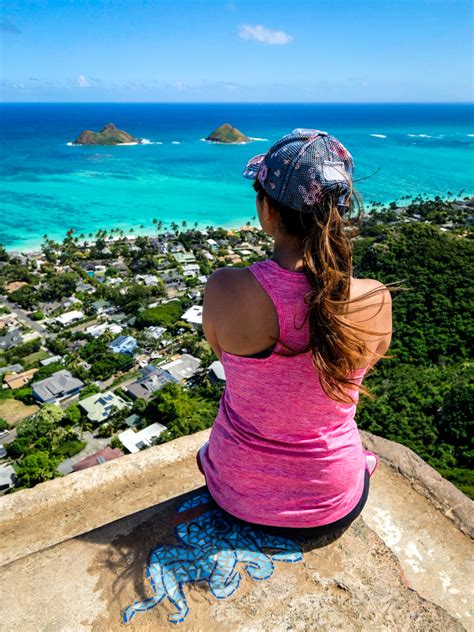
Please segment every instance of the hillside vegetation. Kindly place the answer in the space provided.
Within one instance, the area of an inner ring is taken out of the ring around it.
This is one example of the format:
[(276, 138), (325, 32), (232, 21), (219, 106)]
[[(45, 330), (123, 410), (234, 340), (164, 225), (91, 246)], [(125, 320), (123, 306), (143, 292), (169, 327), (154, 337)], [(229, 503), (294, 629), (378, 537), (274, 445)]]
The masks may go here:
[[(472, 319), (472, 300), (474, 248), (469, 229), (469, 207), (464, 207), (463, 212), (453, 204), (438, 202), (417, 202), (401, 212), (383, 211), (374, 214), (362, 227), (360, 235), (354, 242), (354, 276), (374, 278), (386, 284), (399, 280), (407, 290), (393, 294), (393, 338), (388, 354), (395, 357), (380, 361), (365, 383), (377, 397), (374, 401), (361, 397), (356, 420), (359, 427), (408, 446), (468, 495), (474, 498), (473, 447), (473, 421), (474, 417), (472, 349), (473, 326)], [(449, 220), (449, 230), (438, 225)], [(417, 221), (406, 221), (415, 215)]]

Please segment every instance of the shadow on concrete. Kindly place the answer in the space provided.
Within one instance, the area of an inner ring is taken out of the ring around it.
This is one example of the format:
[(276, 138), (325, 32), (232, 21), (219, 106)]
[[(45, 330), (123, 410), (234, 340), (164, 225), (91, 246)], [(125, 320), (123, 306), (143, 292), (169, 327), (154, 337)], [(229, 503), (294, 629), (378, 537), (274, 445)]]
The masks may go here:
[(291, 537), (272, 534), (232, 518), (220, 509), (210, 497), (206, 485), (194, 490), (80, 536), (75, 539), (97, 545), (99, 550), (88, 571), (97, 578), (96, 590), (100, 590), (109, 610), (109, 614), (114, 621), (130, 622), (139, 612), (154, 608), (159, 602), (161, 615), (167, 614), (171, 623), (184, 622), (196, 599), (202, 604), (203, 595), (210, 605), (214, 599), (227, 598), (237, 590), (241, 579), (266, 580), (271, 578), (275, 565), (287, 562), (302, 562), (305, 553), (330, 545), (341, 537), (350, 525), (330, 535), (309, 538), (304, 536)]

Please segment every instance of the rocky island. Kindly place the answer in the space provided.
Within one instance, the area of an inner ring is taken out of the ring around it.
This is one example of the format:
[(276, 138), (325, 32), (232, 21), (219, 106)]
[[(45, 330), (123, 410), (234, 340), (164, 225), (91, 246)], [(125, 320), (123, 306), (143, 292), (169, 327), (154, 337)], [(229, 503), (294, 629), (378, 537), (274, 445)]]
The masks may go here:
[(109, 145), (132, 144), (138, 144), (142, 143), (142, 139), (137, 138), (124, 131), (119, 129), (112, 123), (108, 123), (98, 132), (87, 130), (82, 131), (81, 133), (72, 144), (77, 145)]
[(241, 132), (236, 128), (227, 123), (225, 123), (212, 132), (205, 140), (218, 143), (243, 143), (250, 142), (252, 139), (248, 137)]

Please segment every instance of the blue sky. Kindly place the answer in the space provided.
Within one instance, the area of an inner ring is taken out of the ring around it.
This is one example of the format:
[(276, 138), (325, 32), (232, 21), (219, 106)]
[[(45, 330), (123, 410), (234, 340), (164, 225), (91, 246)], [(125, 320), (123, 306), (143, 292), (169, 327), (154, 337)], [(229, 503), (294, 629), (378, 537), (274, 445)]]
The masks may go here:
[(9, 0), (2, 9), (0, 27), (2, 44), (1, 101), (54, 101), (207, 102), (464, 102), (472, 100), (472, 4), (465, 0), (58, 0)]

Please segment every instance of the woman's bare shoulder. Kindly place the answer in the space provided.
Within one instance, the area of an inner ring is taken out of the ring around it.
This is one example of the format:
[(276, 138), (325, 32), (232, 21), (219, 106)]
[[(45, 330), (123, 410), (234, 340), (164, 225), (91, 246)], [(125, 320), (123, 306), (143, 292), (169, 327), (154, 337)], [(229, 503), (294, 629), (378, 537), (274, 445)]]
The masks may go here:
[(380, 345), (385, 341), (387, 348), (391, 337), (392, 325), (392, 304), (391, 295), (388, 289), (384, 284), (377, 280), (371, 279), (357, 279), (351, 278), (350, 298), (355, 301), (348, 306), (348, 319), (353, 323), (370, 330), (377, 331), (381, 334), (381, 338), (377, 339), (372, 335), (359, 332), (359, 335), (368, 342), (369, 347)]

